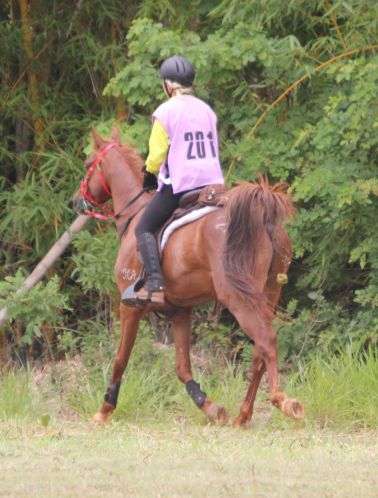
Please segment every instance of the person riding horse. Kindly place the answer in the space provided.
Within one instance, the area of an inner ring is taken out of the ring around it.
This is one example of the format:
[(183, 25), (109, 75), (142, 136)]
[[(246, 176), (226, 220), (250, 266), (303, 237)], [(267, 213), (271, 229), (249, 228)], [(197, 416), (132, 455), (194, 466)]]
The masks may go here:
[(217, 128), (217, 116), (208, 104), (192, 94), (192, 86), (195, 76), (195, 71), (191, 62), (183, 57), (175, 55), (164, 61), (160, 68), (160, 75), (163, 80), (163, 90), (168, 99), (155, 110), (152, 115), (153, 124), (149, 141), (149, 153), (145, 164), (143, 187), (158, 190), (145, 209), (135, 231), (137, 242), (137, 248), (145, 268), (146, 279), (142, 288), (134, 294), (138, 301), (152, 302), (164, 305), (164, 280), (161, 269), (158, 246), (155, 235), (179, 205), (180, 198), (187, 192), (212, 184), (224, 184), (224, 179), (219, 160)]
[[(264, 372), (268, 374), (271, 403), (290, 418), (303, 419), (303, 407), (298, 400), (288, 398), (279, 386), (277, 341), (272, 325), (282, 288), (282, 277), (286, 275), (291, 261), (291, 242), (283, 223), (295, 215), (295, 207), (284, 183), (270, 185), (265, 175), (261, 176), (258, 183), (242, 183), (227, 192), (224, 206), (181, 228), (166, 243), (162, 264), (166, 281), (164, 310), (175, 310), (165, 316), (171, 321), (176, 353), (176, 369), (177, 375), (196, 405), (212, 422), (227, 424), (228, 414), (224, 407), (212, 401), (195, 381), (191, 367), (190, 352), (193, 307), (217, 300), (232, 314), (246, 334), (254, 343), (250, 382), (238, 415), (233, 422), (234, 427), (250, 427), (257, 390)], [(115, 126), (110, 137), (104, 140), (95, 129), (91, 131), (94, 139), (92, 156), (85, 163), (85, 177), (73, 198), (74, 209), (89, 215), (113, 220), (120, 238), (120, 245), (114, 269), (118, 289), (121, 295), (120, 313), (121, 333), (118, 351), (114, 359), (111, 377), (101, 407), (92, 419), (94, 423), (107, 423), (116, 407), (123, 374), (127, 366), (141, 320), (145, 315), (145, 306), (128, 305), (123, 298), (129, 288), (132, 303), (140, 265), (137, 252), (135, 230), (146, 204), (152, 197), (142, 188), (143, 180), (142, 167), (144, 162), (134, 148), (121, 143), (119, 128)], [(174, 193), (175, 178), (169, 162), (170, 179), (171, 187), (163, 185), (156, 195), (157, 200), (167, 192), (171, 192), (171, 199), (183, 192)], [(184, 163), (187, 169), (193, 154), (204, 155), (201, 144), (191, 146), (184, 138), (188, 161)], [(215, 188), (211, 186), (202, 191), (206, 200)], [(115, 212), (108, 211), (105, 204), (111, 198)], [(194, 129), (186, 132), (201, 138)], [(125, 213), (125, 208), (132, 205), (133, 209)], [(152, 302), (148, 309), (157, 309)], [(156, 261), (150, 265), (153, 269), (158, 257), (156, 252)], [(160, 285), (165, 286), (162, 276)]]

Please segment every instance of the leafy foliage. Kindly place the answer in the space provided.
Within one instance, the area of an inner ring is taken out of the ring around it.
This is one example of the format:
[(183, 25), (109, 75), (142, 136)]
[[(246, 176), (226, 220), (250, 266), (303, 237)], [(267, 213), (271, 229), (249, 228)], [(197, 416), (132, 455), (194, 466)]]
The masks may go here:
[[(12, 298), (4, 293), (22, 282), (19, 276), (12, 280), (18, 266), (28, 273), (74, 217), (68, 203), (83, 174), (82, 161), (92, 148), (88, 132), (93, 124), (106, 134), (114, 120), (120, 121), (124, 139), (135, 144), (141, 154), (146, 155), (151, 112), (163, 97), (158, 75), (160, 61), (177, 52), (193, 60), (197, 71), (196, 92), (213, 106), (218, 114), (222, 162), (228, 182), (254, 179), (261, 172), (267, 172), (272, 181), (287, 181), (300, 212), (289, 228), (295, 255), (278, 320), (279, 338), (285, 361), (296, 361), (319, 347), (325, 352), (338, 350), (353, 340), (375, 345), (378, 337), (378, 246), (374, 229), (377, 217), (377, 109), (378, 57), (374, 54), (378, 43), (377, 4), (374, 0), (280, 2), (276, 0), (190, 2), (153, 2), (149, 0), (129, 2), (126, 13), (121, 1), (67, 2), (59, 7), (44, 0), (30, 3), (27, 20), (14, 2), (4, 2), (0, 8), (1, 78), (0, 102), (3, 116), (0, 138), (0, 234), (1, 278), (11, 278), (3, 282), (3, 300), (12, 308)], [(98, 314), (98, 302), (106, 302), (113, 289), (113, 263), (117, 245), (115, 235), (101, 225), (92, 223), (89, 232), (80, 233), (71, 251), (55, 266), (54, 288), (39, 287), (41, 301), (51, 292), (44, 311), (38, 307), (38, 298), (22, 301), (31, 315), (39, 317), (32, 327), (24, 322), (31, 338), (44, 319), (55, 324), (54, 309), (74, 308), (69, 325), (72, 330), (79, 330), (81, 321)], [(196, 341), (205, 345), (213, 340), (232, 355), (250, 356), (250, 345), (240, 345), (240, 333), (232, 327), (232, 338), (226, 340), (227, 324), (218, 326), (197, 325)], [(21, 20), (31, 27), (31, 47), (24, 35)], [(13, 316), (22, 311), (21, 301), (15, 301)], [(293, 90), (277, 100), (291, 84)], [(112, 313), (113, 306), (108, 307), (100, 313)]]
[(84, 291), (87, 292), (92, 289), (96, 289), (100, 292), (105, 292), (109, 293), (114, 292), (114, 275), (113, 268), (118, 249), (119, 242), (115, 233), (103, 232), (94, 238), (91, 233), (84, 231), (79, 234), (74, 242), (74, 246), (77, 251), (73, 258), (76, 267), (72, 274), (73, 278), (77, 276), (77, 280), (81, 285)]
[(41, 326), (44, 322), (48, 322), (52, 326), (61, 323), (62, 319), (60, 312), (65, 309), (69, 309), (66, 296), (59, 292), (59, 280), (56, 276), (51, 278), (44, 286), (41, 282), (28, 292), (14, 294), (17, 290), (22, 289), (22, 283), (24, 278), (21, 272), (18, 272), (15, 277), (8, 276), (4, 281), (0, 283), (0, 307), (8, 309), (8, 315), (9, 321), (16, 318), (25, 322), (25, 331), (22, 337), (22, 341), (27, 344), (31, 345), (34, 336), (41, 337)]

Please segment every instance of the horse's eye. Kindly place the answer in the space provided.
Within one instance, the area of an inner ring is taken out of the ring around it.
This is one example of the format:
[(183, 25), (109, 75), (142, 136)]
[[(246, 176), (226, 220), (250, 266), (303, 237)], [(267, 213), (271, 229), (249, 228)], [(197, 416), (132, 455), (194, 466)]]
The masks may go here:
[(94, 154), (92, 155), (85, 160), (84, 164), (84, 168), (87, 169), (92, 165), (96, 158), (96, 157)]

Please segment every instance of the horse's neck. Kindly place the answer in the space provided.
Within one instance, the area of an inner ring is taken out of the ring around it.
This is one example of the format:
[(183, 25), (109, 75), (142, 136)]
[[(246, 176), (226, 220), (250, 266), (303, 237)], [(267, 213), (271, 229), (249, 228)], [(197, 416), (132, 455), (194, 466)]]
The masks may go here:
[[(114, 168), (112, 176), (108, 181), (112, 195), (113, 206), (115, 214), (119, 212), (125, 207), (125, 205), (129, 202), (142, 190), (142, 185), (139, 177), (128, 165), (122, 165), (122, 167)], [(138, 198), (133, 205), (133, 210), (135, 209), (144, 202), (142, 198)], [(125, 215), (128, 214), (126, 210)]]

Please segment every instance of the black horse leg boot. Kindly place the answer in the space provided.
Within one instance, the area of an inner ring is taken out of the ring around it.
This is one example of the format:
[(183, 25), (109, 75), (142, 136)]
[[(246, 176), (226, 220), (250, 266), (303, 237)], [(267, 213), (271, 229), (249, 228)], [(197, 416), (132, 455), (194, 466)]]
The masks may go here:
[(159, 304), (164, 304), (164, 281), (161, 270), (159, 252), (156, 240), (153, 234), (149, 233), (144, 233), (137, 237), (137, 248), (145, 267), (146, 279), (143, 288), (135, 293), (135, 298), (139, 300)]

